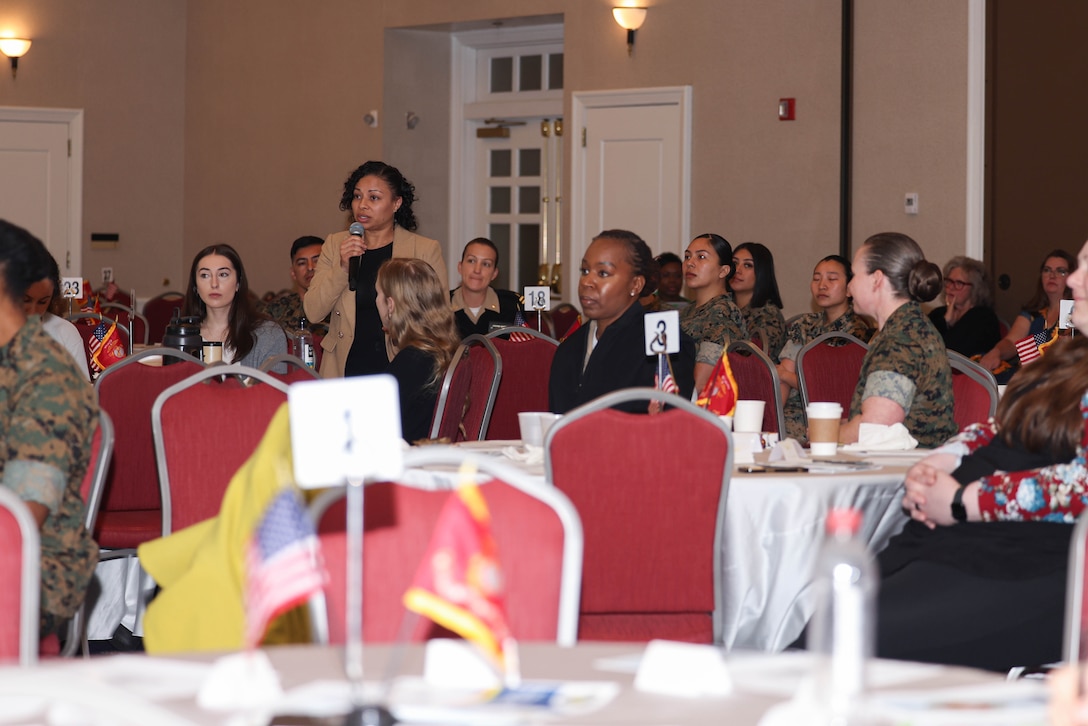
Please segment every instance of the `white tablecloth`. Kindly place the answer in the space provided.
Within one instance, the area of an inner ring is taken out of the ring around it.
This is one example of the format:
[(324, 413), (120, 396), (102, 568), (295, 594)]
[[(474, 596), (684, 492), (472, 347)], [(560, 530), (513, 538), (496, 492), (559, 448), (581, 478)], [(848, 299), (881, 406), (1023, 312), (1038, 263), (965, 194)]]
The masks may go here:
[(814, 608), (811, 591), (813, 565), (823, 539), (826, 515), (831, 508), (848, 507), (860, 509), (863, 515), (861, 536), (875, 554), (908, 521), (900, 506), (905, 467), (898, 462), (870, 471), (831, 474), (783, 473), (734, 474), (730, 484), (722, 546), (722, 580), (723, 601), (719, 619), (724, 645), (730, 649), (737, 648), (780, 651), (799, 637)]

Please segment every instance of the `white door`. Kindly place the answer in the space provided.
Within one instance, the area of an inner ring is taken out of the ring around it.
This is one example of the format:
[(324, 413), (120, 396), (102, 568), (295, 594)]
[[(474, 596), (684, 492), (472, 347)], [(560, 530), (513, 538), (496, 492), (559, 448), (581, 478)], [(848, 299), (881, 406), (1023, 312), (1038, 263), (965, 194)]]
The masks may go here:
[(573, 94), (573, 125), (571, 198), (572, 232), (569, 264), (565, 266), (566, 290), (576, 291), (578, 265), (588, 244), (599, 231), (615, 228), (628, 229), (644, 239), (655, 255), (665, 251), (681, 252), (689, 242), (690, 214), (690, 87)]
[[(0, 218), (26, 228), (45, 243), (58, 262), (62, 276), (75, 276), (81, 273), (80, 241), (81, 187), (78, 177), (80, 166), (69, 154), (70, 147), (73, 154), (78, 153), (81, 139), (81, 112), (59, 111), (40, 109), (0, 109)], [(73, 133), (74, 120), (77, 127)]]

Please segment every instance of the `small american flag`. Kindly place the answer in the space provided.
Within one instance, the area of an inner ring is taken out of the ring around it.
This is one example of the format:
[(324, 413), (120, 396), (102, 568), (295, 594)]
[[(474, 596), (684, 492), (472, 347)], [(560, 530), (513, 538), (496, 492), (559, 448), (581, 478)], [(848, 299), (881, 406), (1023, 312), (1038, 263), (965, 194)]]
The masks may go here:
[[(528, 342), (532, 340), (533, 336), (529, 334), (518, 332), (511, 332), (509, 339), (512, 342)], [(527, 323), (520, 309), (515, 312), (514, 323), (514, 327), (530, 327)]]
[(278, 615), (299, 604), (321, 589), (328, 579), (313, 526), (296, 491), (288, 487), (272, 500), (256, 528), (246, 554), (247, 577), (246, 582), (247, 642), (252, 648), (259, 645), (270, 622)]
[(658, 354), (657, 370), (655, 377), (655, 387), (660, 390), (670, 393), (678, 394), (679, 390), (672, 373), (670, 364), (667, 354)]
[(1015, 346), (1021, 365), (1025, 365), (1041, 356), (1040, 350), (1040, 346), (1048, 342), (1050, 338), (1050, 331), (1042, 331), (1031, 336), (1029, 336), (1017, 342)]

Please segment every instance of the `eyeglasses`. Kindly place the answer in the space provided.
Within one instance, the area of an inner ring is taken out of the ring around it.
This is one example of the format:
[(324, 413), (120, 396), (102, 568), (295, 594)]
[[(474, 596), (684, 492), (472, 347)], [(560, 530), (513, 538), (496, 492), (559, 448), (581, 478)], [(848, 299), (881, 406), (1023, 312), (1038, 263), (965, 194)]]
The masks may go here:
[(1057, 268), (1045, 267), (1041, 270), (1043, 275), (1056, 275), (1060, 277), (1065, 277), (1069, 274), (1069, 270), (1066, 268)]
[(957, 280), (950, 278), (946, 278), (944, 282), (945, 287), (950, 287), (958, 291), (960, 291), (967, 287), (973, 286), (973, 283), (967, 281)]

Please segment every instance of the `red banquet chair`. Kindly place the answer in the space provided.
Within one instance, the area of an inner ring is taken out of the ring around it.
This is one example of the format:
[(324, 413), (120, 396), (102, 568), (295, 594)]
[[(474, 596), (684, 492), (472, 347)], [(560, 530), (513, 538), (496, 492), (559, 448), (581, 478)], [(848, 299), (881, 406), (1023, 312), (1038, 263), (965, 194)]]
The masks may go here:
[[(644, 641), (657, 638), (706, 643), (722, 641), (716, 612), (721, 611), (720, 547), (732, 462), (731, 436), (719, 418), (675, 395), (647, 388), (635, 388), (610, 393), (575, 409), (556, 422), (545, 437), (546, 478), (569, 497), (582, 519), (585, 545), (578, 640)], [(625, 402), (659, 400), (668, 408), (655, 416), (618, 411), (611, 407)]]
[(149, 300), (144, 304), (143, 313), (147, 320), (149, 342), (156, 345), (161, 343), (167, 327), (173, 316), (175, 308), (182, 309), (184, 302), (184, 296), (181, 292), (167, 291)]
[(37, 662), (39, 646), (40, 542), (37, 524), (24, 503), (11, 489), (0, 487), (0, 577), (6, 585), (0, 591), (0, 661), (25, 666), (33, 665)]
[(803, 407), (812, 401), (825, 402), (837, 402), (841, 404), (845, 416), (849, 411), (851, 402), (860, 374), (862, 363), (869, 346), (853, 335), (841, 332), (830, 332), (818, 336), (800, 349), (796, 361), (797, 375)]
[(210, 366), (164, 390), (155, 401), (151, 418), (163, 511), (161, 535), (166, 535), (218, 514), (223, 495), (232, 477), (255, 450), (279, 407), (287, 400), (288, 384), (254, 368), (233, 364)]
[(493, 411), (502, 373), (502, 362), (494, 343), (482, 335), (475, 334), (466, 337), (455, 352), (444, 377), (437, 402), (430, 433), (432, 439), (444, 438), (452, 443), (462, 441), (477, 441), (483, 439)]
[[(471, 458), (487, 481), (479, 489), (487, 503), (505, 585), (508, 623), (514, 636), (521, 641), (551, 641), (568, 647), (575, 643), (582, 558), (582, 532), (577, 512), (562, 492), (532, 480), (514, 468), (488, 457), (479, 457), (451, 447), (433, 446), (411, 450), (405, 457), (406, 470), (432, 465), (449, 468)], [(440, 489), (420, 489), (419, 477), (404, 477), (414, 483), (378, 483), (365, 487), (363, 628), (365, 641), (390, 643), (398, 639), (406, 612), (400, 599), (410, 585), (427, 550), (436, 521), (451, 492), (448, 479), (439, 483)], [(311, 506), (330, 580), (323, 596), (310, 601), (313, 627), (317, 642), (343, 643), (345, 639), (346, 502), (343, 488), (328, 492)], [(448, 635), (448, 631), (420, 617), (409, 631), (414, 642)]]
[[(520, 429), (517, 414), (523, 411), (549, 411), (548, 390), (551, 363), (558, 345), (558, 341), (534, 330), (517, 327), (509, 327), (493, 331), (486, 336), (496, 347), (502, 362), (503, 375), (500, 380), (497, 395), (485, 438), (493, 440), (505, 440), (520, 439)], [(523, 340), (511, 339), (507, 336), (517, 332)]]
[(999, 398), (996, 380), (990, 372), (959, 353), (949, 350), (948, 355), (950, 365), (952, 369), (952, 382), (954, 402), (953, 414), (957, 427), (961, 430), (974, 423), (985, 422), (994, 416)]
[(780, 437), (785, 437), (786, 432), (780, 383), (776, 367), (772, 360), (759, 348), (746, 341), (734, 341), (727, 348), (728, 359), (738, 388), (740, 398), (744, 400), (761, 400), (765, 402), (762, 431), (777, 432)]

